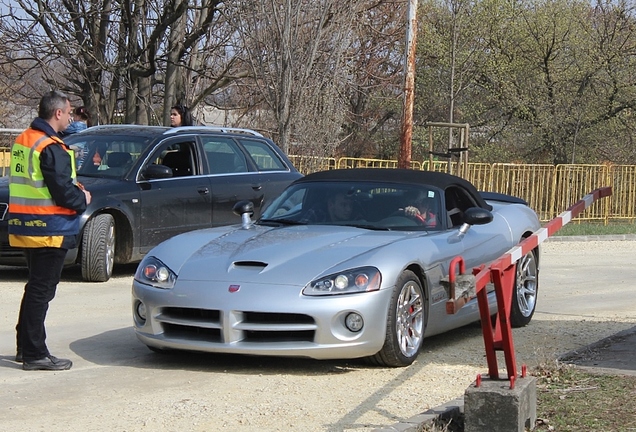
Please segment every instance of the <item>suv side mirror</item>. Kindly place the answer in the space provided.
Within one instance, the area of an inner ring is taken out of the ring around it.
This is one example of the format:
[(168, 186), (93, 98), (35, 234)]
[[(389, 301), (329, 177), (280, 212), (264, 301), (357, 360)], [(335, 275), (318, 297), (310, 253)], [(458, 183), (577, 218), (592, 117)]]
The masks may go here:
[(143, 171), (142, 175), (144, 179), (156, 179), (171, 178), (173, 175), (172, 170), (168, 167), (163, 165), (157, 164), (148, 165)]

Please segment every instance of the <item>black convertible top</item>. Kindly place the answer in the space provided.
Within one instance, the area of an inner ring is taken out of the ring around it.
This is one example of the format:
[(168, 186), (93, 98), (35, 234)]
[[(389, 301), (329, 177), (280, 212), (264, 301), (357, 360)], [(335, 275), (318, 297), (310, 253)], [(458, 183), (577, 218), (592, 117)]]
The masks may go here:
[(477, 190), (471, 183), (464, 179), (450, 174), (439, 172), (404, 169), (378, 168), (355, 168), (353, 169), (340, 169), (315, 172), (297, 180), (293, 183), (313, 182), (318, 181), (372, 181), (419, 185), (430, 185), (445, 190), (450, 187), (458, 187), (462, 188), (473, 197), (476, 203), (481, 207), (487, 209), (493, 209), (490, 205), (485, 202), (483, 198)]

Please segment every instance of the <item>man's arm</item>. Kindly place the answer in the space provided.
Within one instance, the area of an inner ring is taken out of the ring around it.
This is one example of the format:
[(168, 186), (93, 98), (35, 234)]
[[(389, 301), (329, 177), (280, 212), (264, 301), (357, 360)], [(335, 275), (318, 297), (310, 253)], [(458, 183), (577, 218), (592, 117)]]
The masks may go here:
[(82, 189), (73, 183), (71, 175), (72, 173), (70, 156), (62, 146), (55, 144), (50, 144), (42, 152), (40, 156), (40, 164), (45, 183), (50, 191), (52, 197), (57, 205), (74, 210), (79, 214), (85, 212), (87, 205), (87, 197)]

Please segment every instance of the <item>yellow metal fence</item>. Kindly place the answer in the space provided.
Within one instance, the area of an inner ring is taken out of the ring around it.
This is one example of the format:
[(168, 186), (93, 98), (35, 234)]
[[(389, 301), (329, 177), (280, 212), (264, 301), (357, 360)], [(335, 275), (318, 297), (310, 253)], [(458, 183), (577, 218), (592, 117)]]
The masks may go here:
[[(599, 187), (611, 186), (614, 194), (607, 199), (598, 200), (574, 220), (606, 223), (617, 221), (634, 223), (636, 219), (636, 165), (578, 165), (572, 164), (556, 165), (538, 164), (468, 163), (465, 168), (452, 163), (449, 171), (448, 162), (434, 161), (431, 166), (427, 162), (412, 162), (412, 168), (455, 173), (468, 180), (480, 190), (503, 193), (519, 197), (526, 200), (544, 222), (552, 219), (590, 192)], [(397, 167), (397, 161), (346, 157), (338, 159), (335, 168), (372, 167)], [(300, 171), (306, 174), (312, 171)]]
[[(611, 220), (632, 223), (636, 222), (636, 165), (584, 165), (502, 164), (468, 163), (466, 167), (458, 167), (452, 164), (450, 172), (457, 173), (456, 169), (461, 168), (460, 175), (470, 181), (480, 190), (509, 194), (525, 199), (537, 213), (542, 221), (548, 221), (567, 209), (571, 205), (596, 188), (607, 186), (613, 187), (613, 195), (607, 199), (596, 201), (575, 220), (607, 223)], [(317, 171), (341, 168), (397, 168), (397, 160), (342, 157), (338, 159), (331, 157), (313, 157), (293, 155), (289, 157), (299, 171), (305, 174)], [(0, 149), (0, 174), (8, 175), (9, 149)], [(434, 171), (448, 172), (448, 162), (434, 162), (430, 169)], [(429, 161), (421, 162), (414, 161), (411, 165), (412, 169), (429, 170)]]

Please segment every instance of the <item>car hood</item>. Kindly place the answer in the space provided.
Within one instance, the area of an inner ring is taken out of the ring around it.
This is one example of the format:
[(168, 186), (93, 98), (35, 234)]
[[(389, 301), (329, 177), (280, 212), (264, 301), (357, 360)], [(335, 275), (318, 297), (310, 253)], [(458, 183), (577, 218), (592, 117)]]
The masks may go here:
[(121, 183), (124, 180), (113, 178), (105, 178), (84, 176), (78, 175), (77, 178), (78, 182), (80, 183), (88, 189), (91, 189), (105, 187)]
[[(190, 232), (167, 241), (157, 247), (149, 254), (158, 258), (178, 274), (178, 280), (203, 281), (225, 281), (233, 283), (254, 281), (263, 284), (286, 284), (305, 286), (312, 278), (349, 268), (367, 264), (364, 255), (372, 255), (378, 249), (399, 241), (407, 236), (405, 232), (381, 232), (349, 227), (319, 226), (299, 226), (276, 228), (254, 225), (249, 229), (230, 227)], [(419, 232), (414, 235), (427, 235)]]

